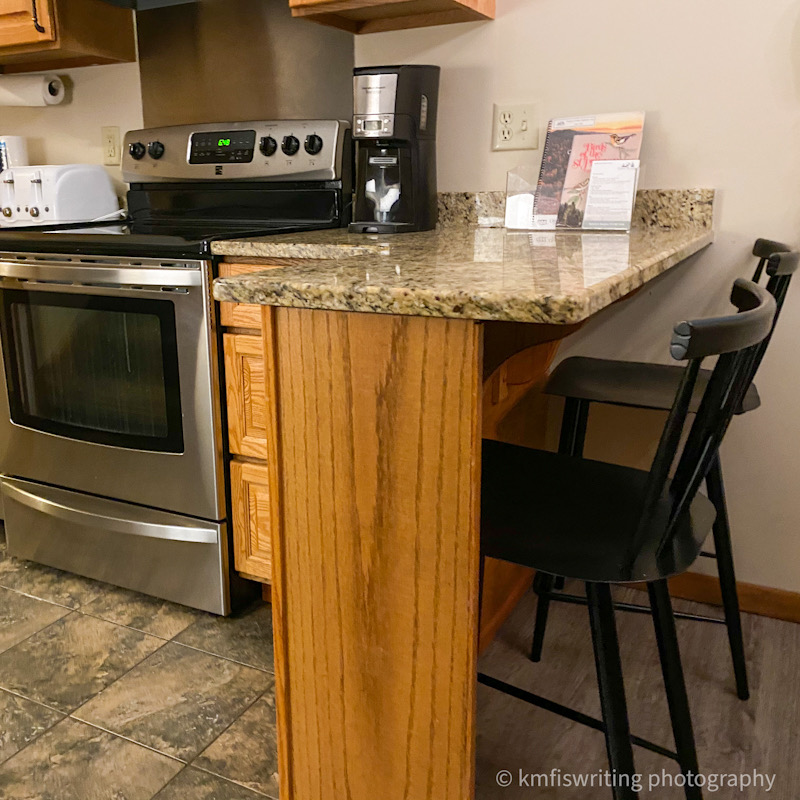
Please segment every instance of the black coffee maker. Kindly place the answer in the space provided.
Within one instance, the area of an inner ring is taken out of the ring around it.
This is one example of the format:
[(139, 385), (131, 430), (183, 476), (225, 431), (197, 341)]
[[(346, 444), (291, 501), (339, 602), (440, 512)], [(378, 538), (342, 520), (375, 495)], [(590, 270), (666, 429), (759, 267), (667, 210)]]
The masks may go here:
[(353, 221), (349, 227), (350, 232), (373, 233), (393, 233), (429, 230), (435, 227), (438, 214), (436, 170), (436, 128), (440, 67), (425, 65), (402, 65), (397, 66), (358, 68), (354, 71), (354, 109), (353, 134), (356, 150), (356, 171)]

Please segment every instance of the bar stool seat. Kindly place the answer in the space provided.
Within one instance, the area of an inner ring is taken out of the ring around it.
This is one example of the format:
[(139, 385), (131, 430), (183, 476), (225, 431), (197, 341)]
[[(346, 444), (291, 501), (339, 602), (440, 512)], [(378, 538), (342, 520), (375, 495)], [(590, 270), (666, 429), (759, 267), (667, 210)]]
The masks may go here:
[[(482, 535), (484, 555), (528, 565), (552, 575), (600, 583), (652, 582), (683, 573), (695, 562), (716, 518), (713, 504), (699, 492), (691, 504), (690, 513), (679, 519), (669, 547), (657, 552), (666, 531), (672, 504), (669, 482), (645, 530), (637, 538), (650, 472), (542, 451), (494, 441), (483, 440)], [(534, 529), (535, 535), (522, 533)]]
[[(683, 367), (674, 365), (634, 362), (576, 356), (562, 361), (551, 374), (544, 391), (548, 394), (608, 404), (649, 409), (670, 410), (683, 373)], [(696, 413), (712, 372), (707, 368), (700, 371), (690, 406), (690, 413)], [(742, 414), (756, 409), (762, 404), (755, 384), (751, 383), (736, 414)]]

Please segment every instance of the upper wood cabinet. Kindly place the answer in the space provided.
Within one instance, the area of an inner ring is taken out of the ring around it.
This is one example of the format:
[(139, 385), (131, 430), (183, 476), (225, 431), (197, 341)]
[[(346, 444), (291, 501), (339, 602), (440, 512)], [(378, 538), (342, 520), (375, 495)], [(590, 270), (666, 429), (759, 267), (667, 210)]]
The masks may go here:
[(16, 72), (75, 67), (136, 60), (133, 12), (98, 0), (0, 0), (0, 72)]
[(26, 45), (41, 42), (49, 42), (55, 40), (55, 29), (51, 3), (47, 0), (0, 0), (0, 47), (4, 48), (9, 46)]
[(296, 17), (305, 17), (311, 20), (359, 34), (470, 21), (493, 19), (495, 15), (495, 0), (290, 0), (292, 15)]

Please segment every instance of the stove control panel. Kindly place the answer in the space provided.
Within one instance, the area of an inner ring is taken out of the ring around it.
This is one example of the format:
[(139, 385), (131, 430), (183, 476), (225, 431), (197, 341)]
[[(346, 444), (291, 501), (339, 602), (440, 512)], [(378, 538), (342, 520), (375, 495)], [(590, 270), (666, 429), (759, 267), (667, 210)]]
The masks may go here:
[(134, 183), (196, 180), (338, 180), (351, 157), (350, 124), (344, 120), (281, 120), (231, 123), (215, 123), (175, 126), (129, 131), (125, 137), (122, 168), (125, 180)]

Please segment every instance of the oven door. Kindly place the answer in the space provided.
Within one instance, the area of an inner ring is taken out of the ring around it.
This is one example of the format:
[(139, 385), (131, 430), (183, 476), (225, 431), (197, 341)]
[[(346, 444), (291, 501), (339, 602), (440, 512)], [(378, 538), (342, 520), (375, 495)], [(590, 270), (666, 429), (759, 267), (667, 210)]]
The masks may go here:
[(7, 475), (207, 519), (219, 520), (225, 517), (215, 339), (212, 335), (207, 264), (202, 262), (89, 261), (67, 258), (63, 261), (0, 261), (0, 337), (5, 378), (0, 417), (3, 446), (0, 470)]

